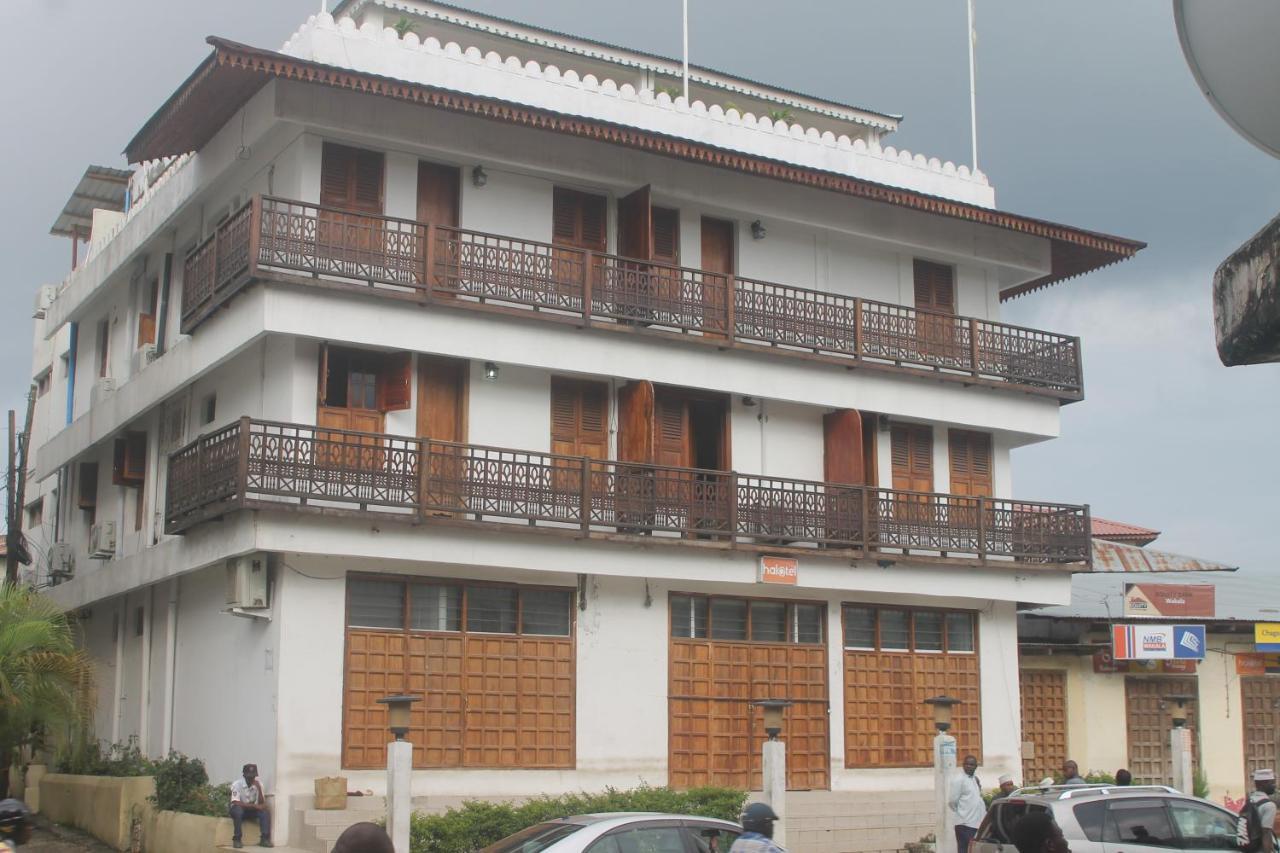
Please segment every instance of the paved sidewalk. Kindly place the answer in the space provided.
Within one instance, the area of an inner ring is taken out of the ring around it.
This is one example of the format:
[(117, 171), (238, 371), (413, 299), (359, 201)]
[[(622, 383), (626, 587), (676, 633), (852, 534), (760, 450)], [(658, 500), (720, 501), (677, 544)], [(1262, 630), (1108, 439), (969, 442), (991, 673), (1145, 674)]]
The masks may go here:
[(37, 827), (30, 842), (20, 848), (23, 853), (85, 853), (116, 853), (111, 847), (76, 829), (54, 824), (37, 817)]

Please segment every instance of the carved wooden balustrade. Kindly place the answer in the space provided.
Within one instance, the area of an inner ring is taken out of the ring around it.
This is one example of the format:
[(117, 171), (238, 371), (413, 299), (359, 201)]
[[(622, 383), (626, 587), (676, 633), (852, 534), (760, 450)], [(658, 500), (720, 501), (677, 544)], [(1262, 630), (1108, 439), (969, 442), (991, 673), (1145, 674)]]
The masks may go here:
[(611, 326), (645, 334), (672, 334), (724, 348), (744, 347), (880, 370), (1013, 388), (1066, 400), (1080, 399), (1083, 393), (1078, 338), (990, 321), (931, 312), (885, 302), (569, 248), (524, 239), (383, 216), (371, 216), (271, 197), (255, 197), (188, 255), (184, 273), (182, 330), (189, 333), (224, 302), (257, 278), (311, 281), (459, 309), (496, 309), (520, 316), (600, 327)]
[(243, 507), (385, 514), (406, 520), (479, 521), (558, 529), (571, 536), (607, 538), (632, 535), (700, 541), (765, 551), (807, 548), (839, 549), (887, 558), (905, 554), (1037, 564), (1088, 563), (1090, 554), (1088, 507), (895, 490), (728, 472), (668, 467), (331, 429), (244, 418), (171, 454), (166, 501), (166, 530), (179, 534), (205, 520)]

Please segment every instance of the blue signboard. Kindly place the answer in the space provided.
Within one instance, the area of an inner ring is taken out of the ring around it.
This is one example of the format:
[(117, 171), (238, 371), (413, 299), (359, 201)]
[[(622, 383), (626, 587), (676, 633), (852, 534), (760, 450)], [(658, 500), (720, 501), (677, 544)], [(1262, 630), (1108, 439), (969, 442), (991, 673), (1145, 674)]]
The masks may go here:
[(1174, 625), (1174, 658), (1179, 659), (1201, 659), (1205, 658), (1206, 642), (1206, 630), (1204, 625)]

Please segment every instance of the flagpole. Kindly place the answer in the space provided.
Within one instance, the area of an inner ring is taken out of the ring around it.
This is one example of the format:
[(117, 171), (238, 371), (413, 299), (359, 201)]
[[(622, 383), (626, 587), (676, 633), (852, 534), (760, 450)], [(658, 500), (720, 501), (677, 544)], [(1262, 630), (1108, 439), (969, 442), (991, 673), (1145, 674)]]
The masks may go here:
[(682, 53), (683, 61), (683, 93), (687, 105), (689, 102), (689, 66), (688, 59), (689, 53), (688, 0), (682, 0), (682, 17), (683, 49)]
[(969, 36), (969, 75), (971, 123), (972, 166), (974, 173), (978, 170), (976, 111), (975, 56), (976, 32), (974, 26), (974, 0), (967, 0)]

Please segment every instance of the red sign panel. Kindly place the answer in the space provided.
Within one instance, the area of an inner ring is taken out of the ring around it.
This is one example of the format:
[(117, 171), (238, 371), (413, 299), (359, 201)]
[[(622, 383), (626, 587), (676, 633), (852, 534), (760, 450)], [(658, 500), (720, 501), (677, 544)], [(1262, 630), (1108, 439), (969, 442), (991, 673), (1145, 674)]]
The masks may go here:
[(1125, 584), (1124, 617), (1148, 617), (1163, 618), (1174, 617), (1213, 618), (1215, 614), (1215, 587), (1210, 584)]
[(762, 556), (760, 560), (758, 581), (762, 583), (773, 584), (796, 585), (798, 581), (798, 559), (769, 556)]

